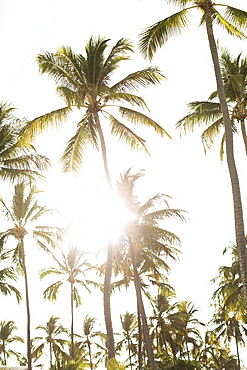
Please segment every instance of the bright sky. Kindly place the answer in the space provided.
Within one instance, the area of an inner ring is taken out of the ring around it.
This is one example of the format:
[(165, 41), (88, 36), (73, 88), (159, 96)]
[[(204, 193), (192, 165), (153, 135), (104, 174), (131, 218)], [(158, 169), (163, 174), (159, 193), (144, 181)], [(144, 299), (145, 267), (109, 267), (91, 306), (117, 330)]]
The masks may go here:
[[(148, 101), (152, 117), (164, 127), (173, 137), (173, 142), (166, 138), (161, 139), (148, 130), (141, 131), (142, 135), (148, 139), (151, 156), (132, 152), (125, 146), (108, 139), (108, 153), (110, 168), (113, 179), (118, 179), (120, 174), (133, 165), (135, 170), (145, 169), (146, 175), (139, 182), (138, 190), (142, 199), (146, 199), (159, 192), (171, 195), (170, 207), (187, 210), (188, 214), (188, 221), (185, 225), (180, 222), (169, 223), (170, 230), (176, 233), (182, 240), (182, 253), (179, 262), (172, 266), (170, 281), (176, 290), (178, 300), (192, 300), (199, 309), (202, 320), (207, 321), (210, 317), (209, 305), (211, 296), (216, 287), (209, 283), (212, 278), (217, 275), (219, 265), (226, 262), (222, 257), (222, 250), (234, 240), (234, 227), (230, 184), (225, 161), (222, 165), (219, 160), (219, 149), (218, 145), (205, 157), (200, 139), (200, 132), (188, 136), (180, 140), (179, 132), (174, 130), (174, 124), (186, 114), (186, 104), (194, 100), (206, 100), (215, 87), (214, 76), (205, 30), (198, 30), (198, 15), (195, 10), (190, 30), (186, 30), (183, 36), (173, 39), (157, 53), (152, 64), (162, 69), (167, 79), (160, 88), (153, 88), (139, 92)], [(30, 119), (62, 106), (63, 102), (55, 95), (55, 85), (49, 77), (39, 75), (35, 56), (46, 51), (55, 51), (60, 45), (70, 45), (75, 51), (84, 53), (84, 46), (91, 35), (101, 35), (111, 39), (115, 43), (120, 37), (129, 37), (136, 44), (137, 36), (142, 29), (171, 14), (175, 10), (158, 0), (143, 0), (127, 0), (120, 2), (113, 0), (98, 1), (61, 0), (0, 0), (1, 74), (0, 99), (9, 101), (18, 108), (17, 115)], [(78, 222), (82, 221), (86, 231), (94, 233), (90, 228), (94, 222), (94, 213), (88, 210), (88, 206), (96, 208), (101, 202), (106, 190), (100, 155), (93, 151), (89, 152), (81, 171), (76, 177), (61, 176), (61, 169), (58, 162), (66, 142), (72, 136), (75, 121), (71, 120), (64, 127), (48, 135), (43, 136), (36, 142), (39, 152), (52, 158), (53, 170), (49, 173), (47, 183), (41, 185), (45, 191), (44, 201), (54, 208), (58, 208), (63, 216), (75, 214)], [(220, 38), (221, 45), (228, 48), (235, 55), (243, 51), (243, 55), (247, 55), (246, 41), (239, 41), (217, 31), (216, 36)], [(245, 174), (247, 165), (241, 141), (236, 137), (237, 162), (242, 189), (246, 186)], [(133, 57), (133, 61), (127, 62), (116, 78), (151, 64), (136, 53)], [(34, 317), (34, 326), (44, 323), (53, 314), (62, 317), (62, 312), (46, 304), (43, 312), (44, 320), (39, 314)], [(14, 319), (19, 326), (19, 315), (25, 315), (24, 306), (19, 309), (15, 319), (17, 306), (13, 305), (13, 318), (7, 310), (5, 319)], [(223, 2), (247, 10), (246, 0), (226, 0)], [(38, 300), (38, 287), (33, 293), (33, 308)], [(78, 238), (78, 245), (86, 233), (81, 229)], [(113, 303), (113, 311), (119, 311), (117, 298)], [(245, 214), (246, 214), (246, 195), (242, 194)], [(83, 316), (88, 313), (87, 306), (94, 307), (87, 303)]]

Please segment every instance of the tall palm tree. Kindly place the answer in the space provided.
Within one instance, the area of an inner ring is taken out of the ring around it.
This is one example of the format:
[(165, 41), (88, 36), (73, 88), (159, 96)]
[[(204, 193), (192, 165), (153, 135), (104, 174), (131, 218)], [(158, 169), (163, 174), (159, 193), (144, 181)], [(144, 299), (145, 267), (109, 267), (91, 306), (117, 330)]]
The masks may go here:
[(59, 337), (62, 334), (68, 334), (68, 330), (61, 324), (59, 322), (59, 318), (54, 316), (51, 316), (49, 320), (46, 324), (47, 325), (40, 325), (36, 327), (36, 329), (40, 329), (44, 331), (45, 333), (45, 337), (41, 336), (33, 338), (33, 341), (41, 341), (42, 339), (42, 343), (37, 346), (36, 351), (41, 351), (42, 353), (44, 349), (47, 344), (49, 346), (49, 350), (50, 368), (51, 368), (53, 361), (53, 353), (56, 359), (58, 355), (63, 354), (65, 357), (65, 353), (63, 349), (65, 345), (68, 341), (66, 339)]
[(7, 349), (8, 344), (14, 342), (19, 342), (24, 343), (24, 339), (18, 336), (13, 336), (12, 334), (14, 330), (17, 330), (17, 328), (14, 322), (15, 321), (0, 321), (0, 352), (3, 356), (4, 357), (0, 359), (2, 365), (7, 366), (7, 360), (10, 356), (14, 355), (18, 357), (18, 354), (12, 350), (11, 349)]
[[(24, 276), (25, 286), (25, 295), (27, 318), (27, 348), (28, 370), (31, 370), (32, 365), (31, 342), (30, 332), (31, 322), (29, 298), (29, 282), (26, 261), (26, 246), (25, 242), (27, 238), (31, 237), (38, 246), (43, 250), (52, 254), (52, 250), (49, 247), (54, 248), (56, 244), (56, 240), (61, 238), (61, 234), (62, 230), (58, 228), (47, 226), (39, 226), (34, 224), (44, 215), (52, 211), (45, 206), (40, 206), (35, 198), (39, 191), (37, 189), (35, 185), (26, 185), (22, 182), (14, 186), (14, 193), (12, 201), (9, 207), (1, 197), (0, 202), (0, 208), (4, 215), (7, 221), (11, 222), (14, 225), (4, 232), (0, 232), (0, 246), (9, 243), (13, 252), (13, 260), (21, 270)], [(16, 247), (12, 248), (15, 243)]]
[[(234, 208), (235, 228), (236, 240), (240, 261), (241, 274), (243, 285), (245, 304), (247, 308), (247, 261), (245, 243), (245, 236), (243, 215), (241, 195), (238, 174), (235, 161), (233, 146), (233, 139), (232, 126), (227, 104), (217, 48), (214, 35), (213, 24), (219, 24), (230, 34), (242, 39), (246, 38), (243, 32), (247, 25), (247, 12), (227, 5), (213, 3), (212, 0), (165, 0), (169, 3), (181, 6), (182, 10), (156, 23), (143, 31), (140, 36), (140, 50), (146, 56), (152, 58), (156, 50), (164, 44), (170, 37), (181, 33), (182, 30), (189, 25), (188, 15), (193, 8), (197, 9), (203, 14), (200, 23), (201, 26), (206, 26), (207, 35), (215, 73), (218, 95), (222, 112), (225, 129), (227, 163), (231, 182)], [(218, 12), (218, 8), (224, 7), (225, 11), (223, 15)]]
[(0, 179), (11, 181), (22, 181), (26, 179), (33, 179), (38, 176), (41, 176), (41, 172), (49, 167), (49, 160), (44, 156), (37, 154), (27, 134), (23, 136), (21, 132), (26, 123), (25, 121), (18, 119), (14, 116), (14, 112), (15, 108), (11, 107), (9, 103), (1, 101), (0, 104)]
[[(160, 221), (166, 219), (178, 218), (184, 221), (184, 211), (177, 209), (169, 209), (165, 194), (157, 194), (143, 204), (139, 202), (138, 198), (134, 193), (136, 182), (143, 174), (141, 171), (135, 174), (131, 174), (131, 168), (121, 176), (121, 181), (117, 182), (117, 187), (118, 193), (130, 213), (132, 213), (133, 218), (125, 227), (116, 250), (120, 250), (123, 257), (123, 267), (132, 266), (133, 270), (134, 282), (137, 299), (137, 305), (141, 318), (146, 346), (149, 358), (151, 369), (155, 369), (154, 355), (150, 338), (148, 325), (142, 297), (140, 274), (143, 272), (148, 273), (157, 281), (163, 281), (162, 273), (159, 271), (162, 269), (163, 273), (169, 269), (166, 261), (169, 257), (175, 259), (178, 251), (173, 244), (180, 244), (179, 238), (173, 233), (160, 227)], [(156, 205), (163, 202), (167, 209), (156, 210)], [(129, 274), (129, 269), (123, 269), (125, 275)], [(126, 264), (126, 260), (129, 260), (129, 264)]]
[[(85, 272), (92, 268), (92, 267), (89, 263), (85, 258), (85, 252), (81, 251), (76, 247), (71, 247), (66, 255), (61, 249), (61, 260), (53, 255), (54, 258), (58, 265), (58, 268), (53, 267), (41, 269), (40, 276), (41, 279), (49, 275), (53, 274), (62, 278), (51, 285), (45, 290), (43, 294), (45, 299), (52, 300), (56, 300), (61, 287), (65, 283), (69, 283), (70, 287), (70, 299), (71, 321), (71, 356), (73, 360), (75, 356), (74, 349), (74, 301), (77, 308), (82, 304), (79, 291), (77, 286), (85, 288), (87, 291), (91, 292), (87, 285), (91, 285), (98, 287), (97, 283), (90, 280), (84, 278)], [(83, 280), (78, 277), (83, 276)]]
[[(115, 71), (123, 61), (130, 59), (129, 54), (134, 50), (129, 40), (122, 38), (112, 47), (107, 56), (106, 49), (109, 45), (109, 40), (101, 37), (95, 38), (91, 37), (85, 47), (86, 55), (75, 54), (70, 47), (61, 46), (57, 52), (41, 54), (37, 56), (40, 72), (49, 74), (54, 80), (57, 86), (57, 93), (66, 102), (64, 107), (37, 118), (27, 124), (26, 131), (34, 136), (55, 124), (59, 124), (67, 118), (74, 108), (83, 110), (83, 115), (77, 125), (76, 133), (68, 142), (65, 150), (61, 159), (64, 171), (77, 171), (84, 159), (84, 150), (89, 144), (101, 151), (105, 175), (110, 189), (112, 189), (112, 183), (109, 170), (106, 150), (105, 133), (103, 126), (107, 117), (111, 134), (126, 142), (133, 149), (143, 149), (147, 152), (146, 141), (135, 133), (115, 116), (114, 110), (118, 110), (121, 118), (132, 123), (152, 127), (157, 134), (169, 136), (165, 130), (153, 120), (141, 112), (132, 109), (132, 105), (145, 110), (147, 105), (143, 98), (135, 94), (140, 88), (159, 84), (164, 76), (158, 68), (150, 67), (131, 73), (116, 83), (112, 83), (113, 75)], [(108, 358), (115, 357), (114, 339), (111, 316), (110, 301), (110, 284), (111, 280), (113, 251), (112, 243), (109, 243), (108, 249), (107, 266), (104, 285), (104, 311), (108, 342)]]
[[(0, 291), (4, 296), (10, 295), (14, 293), (19, 304), (20, 300), (21, 302), (22, 296), (19, 290), (15, 287), (7, 282), (6, 283), (6, 279), (10, 279), (16, 281), (18, 277), (14, 270), (14, 269), (11, 265), (10, 267), (6, 267), (0, 270)], [(4, 261), (6, 259), (10, 257), (11, 251), (7, 250), (0, 249), (0, 261)]]
[[(223, 50), (220, 59), (221, 69), (226, 97), (231, 120), (233, 134), (236, 133), (241, 132), (246, 154), (247, 154), (247, 140), (245, 122), (247, 115), (247, 57), (243, 58), (240, 53), (235, 59), (231, 56), (228, 50)], [(182, 133), (192, 132), (196, 126), (206, 127), (201, 136), (205, 151), (210, 148), (221, 132), (222, 136), (220, 150), (220, 157), (222, 161), (225, 149), (225, 142), (224, 123), (221, 108), (218, 99), (217, 91), (211, 94), (207, 101), (195, 101), (188, 104), (189, 111), (187, 115), (181, 119), (176, 123), (176, 127), (179, 128)]]

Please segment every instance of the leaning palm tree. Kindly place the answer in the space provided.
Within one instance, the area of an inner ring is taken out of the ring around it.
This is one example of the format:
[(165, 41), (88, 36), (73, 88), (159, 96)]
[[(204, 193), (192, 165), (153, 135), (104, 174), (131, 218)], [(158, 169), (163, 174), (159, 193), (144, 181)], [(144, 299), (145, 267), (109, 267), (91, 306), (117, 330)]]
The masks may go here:
[[(220, 61), (225, 93), (231, 120), (233, 134), (241, 132), (246, 154), (247, 154), (247, 140), (245, 123), (247, 116), (247, 57), (241, 57), (241, 53), (234, 59), (230, 54), (228, 50), (223, 50)], [(181, 119), (176, 123), (176, 127), (180, 129), (181, 133), (186, 134), (193, 131), (195, 127), (206, 127), (201, 136), (205, 152), (214, 144), (216, 138), (221, 134), (220, 157), (222, 161), (225, 150), (225, 134), (223, 117), (217, 92), (217, 91), (211, 94), (207, 101), (196, 101), (192, 102), (187, 105), (189, 110), (187, 115)]]
[[(21, 302), (22, 296), (19, 290), (11, 284), (9, 284), (6, 280), (10, 279), (16, 281), (18, 277), (14, 270), (13, 266), (9, 266), (11, 267), (6, 267), (0, 270), (0, 291), (3, 295), (7, 296), (12, 294), (13, 293), (14, 293), (19, 304), (20, 300)], [(0, 249), (0, 261), (3, 261), (10, 257), (11, 251), (7, 250)]]
[[(229, 113), (224, 89), (224, 85), (221, 72), (217, 46), (215, 41), (213, 25), (219, 24), (230, 34), (242, 39), (246, 38), (243, 32), (247, 25), (247, 12), (227, 5), (213, 3), (212, 0), (166, 0), (167, 3), (181, 6), (182, 10), (156, 23), (143, 31), (140, 36), (140, 51), (147, 57), (152, 58), (157, 49), (162, 46), (170, 37), (181, 33), (182, 30), (189, 25), (188, 15), (193, 8), (198, 9), (202, 14), (200, 25), (206, 27), (207, 35), (215, 73), (218, 95), (222, 112), (225, 130), (226, 150), (227, 163), (231, 181), (234, 209), (235, 227), (236, 241), (238, 249), (245, 302), (247, 308), (247, 257), (245, 245), (245, 238), (244, 223), (240, 188), (238, 174), (236, 166), (233, 145), (233, 140), (232, 125)], [(224, 15), (217, 11), (218, 7), (225, 9)]]
[(29, 298), (29, 282), (26, 261), (26, 239), (31, 237), (38, 246), (43, 250), (52, 254), (50, 247), (53, 248), (56, 246), (56, 240), (61, 238), (62, 229), (48, 226), (42, 226), (36, 225), (36, 222), (44, 215), (52, 211), (45, 206), (40, 206), (35, 198), (39, 192), (35, 185), (20, 183), (20, 184), (15, 185), (12, 202), (9, 207), (2, 198), (0, 201), (0, 210), (4, 213), (5, 219), (14, 225), (4, 232), (0, 232), (0, 245), (9, 244), (13, 253), (13, 260), (24, 275), (25, 287), (25, 295), (27, 318), (27, 350), (28, 370), (31, 370), (32, 364), (31, 342), (30, 331), (31, 320)]
[[(121, 176), (121, 180), (117, 184), (118, 194), (122, 199), (127, 209), (133, 216), (132, 220), (126, 226), (116, 248), (116, 257), (119, 266), (122, 267), (120, 262), (122, 258), (123, 271), (127, 279), (130, 274), (130, 269), (126, 266), (132, 266), (137, 301), (138, 313), (140, 314), (146, 346), (150, 363), (151, 369), (155, 369), (155, 365), (153, 352), (145, 310), (142, 297), (142, 287), (140, 276), (143, 272), (158, 281), (162, 282), (164, 272), (168, 271), (169, 267), (166, 261), (169, 258), (176, 259), (178, 251), (173, 245), (180, 244), (179, 238), (173, 233), (160, 227), (160, 220), (178, 218), (185, 221), (184, 211), (177, 209), (173, 209), (169, 208), (165, 194), (157, 194), (143, 204), (139, 202), (138, 198), (134, 193), (136, 182), (143, 174), (141, 171), (135, 174), (131, 174), (131, 168)], [(157, 205), (164, 203), (167, 208), (156, 211)]]
[[(70, 287), (70, 299), (71, 321), (71, 357), (73, 361), (75, 359), (74, 336), (74, 301), (77, 308), (82, 304), (79, 291), (77, 287), (82, 287), (91, 292), (88, 285), (93, 285), (98, 287), (97, 283), (90, 280), (84, 278), (86, 270), (87, 271), (93, 268), (85, 258), (85, 252), (81, 251), (76, 247), (71, 247), (67, 255), (61, 250), (62, 259), (53, 256), (58, 265), (58, 268), (53, 267), (41, 269), (40, 276), (41, 279), (49, 275), (55, 275), (63, 278), (55, 282), (46, 289), (43, 294), (44, 298), (52, 301), (57, 299), (57, 296), (61, 288), (64, 283), (69, 283)], [(79, 276), (84, 277), (80, 280)]]
[(12, 357), (10, 356), (14, 355), (18, 358), (19, 354), (10, 349), (6, 349), (9, 343), (18, 342), (24, 343), (24, 341), (21, 337), (17, 336), (13, 336), (12, 333), (15, 330), (17, 330), (17, 328), (14, 322), (15, 321), (0, 321), (0, 352), (3, 356), (0, 360), (2, 365), (7, 366), (7, 358)]
[(23, 135), (21, 132), (26, 123), (24, 120), (17, 119), (14, 115), (15, 108), (11, 107), (7, 102), (0, 102), (0, 179), (12, 182), (21, 181), (28, 179), (33, 179), (38, 176), (41, 177), (41, 172), (49, 167), (49, 160), (44, 156), (37, 154), (32, 144), (28, 135)]
[[(61, 46), (55, 54), (48, 52), (37, 56), (40, 72), (48, 74), (54, 79), (57, 86), (57, 93), (66, 102), (64, 107), (34, 119), (27, 124), (25, 131), (34, 136), (55, 125), (59, 124), (67, 118), (74, 108), (82, 110), (83, 114), (77, 125), (76, 133), (68, 142), (65, 150), (61, 159), (64, 171), (77, 171), (83, 162), (85, 148), (90, 145), (101, 151), (105, 175), (110, 189), (112, 189), (112, 183), (110, 175), (106, 150), (105, 131), (102, 125), (108, 122), (111, 134), (126, 142), (133, 149), (142, 149), (147, 152), (146, 141), (138, 135), (121, 120), (125, 119), (135, 125), (139, 124), (153, 128), (157, 134), (169, 136), (165, 130), (153, 120), (143, 113), (132, 109), (133, 105), (142, 110), (148, 107), (143, 98), (135, 94), (140, 88), (159, 84), (164, 76), (158, 68), (151, 67), (129, 74), (118, 82), (112, 83), (113, 75), (115, 71), (123, 61), (130, 59), (129, 54), (134, 50), (129, 40), (122, 38), (115, 44), (106, 56), (106, 51), (110, 40), (101, 37), (95, 38), (91, 37), (85, 47), (86, 55), (75, 54), (70, 47)], [(111, 242), (108, 248), (107, 267), (105, 275), (104, 292), (104, 311), (108, 342), (108, 358), (115, 357), (115, 350), (110, 305), (110, 284), (112, 269), (113, 248)], [(120, 119), (114, 114), (117, 109)]]
[(58, 356), (62, 354), (64, 358), (65, 356), (66, 358), (66, 354), (63, 349), (65, 345), (69, 341), (65, 340), (67, 339), (61, 338), (61, 334), (68, 334), (68, 330), (61, 324), (59, 322), (59, 318), (54, 316), (51, 316), (49, 320), (46, 324), (47, 325), (40, 325), (36, 327), (36, 329), (40, 329), (44, 331), (45, 333), (45, 337), (41, 336), (33, 338), (33, 341), (41, 341), (43, 342), (37, 346), (35, 351), (42, 352), (47, 344), (49, 346), (49, 350), (50, 368), (51, 368), (53, 361), (53, 353), (56, 359), (57, 359)]

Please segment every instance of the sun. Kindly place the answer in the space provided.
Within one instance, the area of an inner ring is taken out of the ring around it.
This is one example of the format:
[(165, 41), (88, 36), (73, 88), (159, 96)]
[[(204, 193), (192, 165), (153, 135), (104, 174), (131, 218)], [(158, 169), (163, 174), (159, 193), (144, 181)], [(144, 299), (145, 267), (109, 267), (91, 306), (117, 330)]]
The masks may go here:
[(66, 238), (66, 242), (83, 250), (88, 251), (95, 251), (103, 249), (108, 245), (109, 241), (116, 242), (120, 236), (123, 229), (128, 222), (132, 220), (134, 216), (127, 209), (118, 197), (108, 190), (107, 186), (92, 186), (87, 189), (84, 183), (83, 191), (81, 186), (74, 176), (66, 176), (57, 186), (53, 181), (53, 186), (47, 189), (51, 196), (55, 207), (59, 212), (54, 215), (55, 219), (61, 224), (68, 229)]

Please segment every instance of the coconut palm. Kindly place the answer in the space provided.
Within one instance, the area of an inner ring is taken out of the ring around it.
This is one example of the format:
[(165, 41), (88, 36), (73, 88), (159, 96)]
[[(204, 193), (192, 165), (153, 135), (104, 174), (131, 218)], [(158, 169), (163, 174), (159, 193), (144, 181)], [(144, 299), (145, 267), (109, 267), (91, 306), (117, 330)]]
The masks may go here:
[(40, 325), (35, 328), (40, 329), (45, 332), (45, 337), (41, 336), (33, 338), (33, 341), (41, 341), (43, 342), (36, 347), (36, 351), (40, 351), (43, 352), (46, 345), (50, 346), (49, 347), (49, 351), (50, 367), (51, 368), (53, 361), (53, 353), (56, 359), (61, 353), (63, 357), (66, 357), (66, 353), (64, 351), (64, 347), (68, 341), (60, 336), (63, 334), (68, 334), (68, 330), (61, 324), (59, 322), (59, 317), (51, 316), (48, 322), (44, 325)]
[[(55, 275), (63, 278), (57, 281), (51, 285), (43, 292), (44, 298), (52, 301), (57, 299), (57, 296), (60, 291), (63, 284), (65, 283), (69, 283), (70, 289), (70, 299), (71, 321), (71, 356), (73, 360), (74, 358), (74, 301), (77, 308), (82, 304), (82, 303), (79, 291), (77, 287), (82, 287), (88, 291), (91, 292), (87, 285), (93, 285), (98, 288), (98, 284), (90, 280), (84, 278), (85, 272), (91, 269), (92, 267), (89, 262), (85, 258), (85, 252), (80, 250), (76, 247), (71, 247), (66, 255), (61, 249), (61, 260), (54, 255), (53, 256), (58, 265), (58, 268), (53, 267), (47, 268), (42, 269), (40, 273), (40, 278), (42, 279), (49, 275)], [(83, 276), (83, 280), (78, 277)]]
[(87, 315), (84, 320), (83, 327), (83, 334), (86, 338), (86, 342), (88, 349), (90, 365), (91, 370), (93, 370), (94, 366), (93, 367), (92, 352), (91, 346), (92, 344), (90, 338), (96, 335), (96, 334), (97, 333), (93, 332), (93, 328), (96, 321), (96, 319)]
[[(202, 15), (200, 23), (201, 26), (206, 26), (207, 35), (214, 68), (217, 86), (217, 91), (220, 103), (225, 129), (226, 151), (227, 163), (231, 181), (234, 209), (235, 227), (236, 241), (239, 256), (245, 303), (247, 308), (247, 263), (245, 243), (245, 236), (243, 215), (241, 195), (238, 174), (235, 161), (233, 146), (233, 140), (232, 125), (228, 109), (223, 80), (221, 72), (217, 46), (215, 41), (213, 25), (217, 24), (221, 25), (229, 34), (236, 36), (241, 39), (245, 38), (243, 31), (247, 25), (247, 12), (233, 7), (222, 4), (216, 4), (209, 0), (166, 0), (167, 3), (181, 6), (182, 10), (156, 23), (143, 31), (140, 36), (140, 51), (147, 57), (152, 58), (157, 49), (162, 46), (171, 37), (175, 35), (180, 34), (185, 27), (189, 26), (189, 21), (188, 17), (192, 9), (198, 9)], [(225, 10), (224, 15), (217, 11), (218, 7)]]
[(219, 338), (224, 338), (224, 342), (229, 344), (233, 340), (235, 341), (239, 370), (240, 368), (240, 362), (239, 345), (244, 347), (245, 343), (244, 337), (247, 335), (247, 330), (245, 326), (246, 322), (245, 318), (244, 323), (240, 323), (243, 322), (243, 316), (236, 311), (230, 315), (226, 313), (226, 311), (219, 308), (217, 312), (216, 312), (212, 321), (216, 327), (215, 326), (214, 331)]
[[(77, 125), (76, 133), (68, 142), (65, 150), (61, 159), (64, 171), (77, 171), (83, 161), (85, 148), (90, 145), (101, 151), (105, 175), (110, 189), (112, 187), (106, 150), (105, 133), (103, 129), (103, 123), (108, 122), (111, 134), (126, 142), (133, 149), (143, 149), (147, 151), (145, 140), (139, 136), (120, 119), (128, 120), (133, 124), (139, 124), (153, 128), (159, 134), (169, 136), (165, 130), (153, 120), (141, 112), (131, 109), (135, 106), (140, 109), (147, 108), (145, 100), (134, 93), (140, 88), (159, 84), (164, 76), (158, 68), (151, 67), (129, 74), (118, 82), (112, 83), (113, 74), (121, 62), (130, 59), (129, 54), (134, 50), (129, 40), (122, 38), (112, 47), (107, 56), (106, 49), (109, 45), (109, 40), (101, 37), (95, 38), (91, 37), (85, 47), (86, 55), (75, 54), (70, 47), (60, 47), (57, 52), (41, 54), (37, 56), (40, 72), (49, 74), (56, 82), (58, 95), (65, 101), (65, 107), (36, 118), (27, 124), (26, 129), (30, 135), (34, 136), (55, 124), (59, 124), (67, 118), (74, 108), (83, 110), (83, 114)], [(115, 356), (114, 340), (110, 306), (110, 285), (112, 269), (113, 246), (109, 242), (104, 288), (104, 310), (107, 335), (108, 354), (110, 358)], [(117, 109), (121, 118), (114, 116)]]
[(124, 315), (120, 315), (120, 317), (122, 328), (122, 333), (123, 339), (118, 343), (121, 347), (125, 346), (124, 347), (128, 352), (128, 356), (129, 366), (131, 370), (133, 369), (133, 359), (131, 358), (135, 357), (138, 351), (137, 346), (138, 348), (137, 344), (134, 339), (138, 338), (137, 330), (138, 328), (138, 324), (136, 314), (132, 313), (132, 314), (127, 311)]
[[(247, 115), (247, 62), (247, 58), (242, 58), (240, 53), (235, 59), (230, 55), (229, 51), (224, 50), (221, 55), (220, 61), (225, 93), (228, 105), (230, 116), (232, 123), (232, 129), (233, 133), (237, 133), (241, 131), (243, 141), (247, 155), (247, 140), (245, 122)], [(223, 159), (225, 144), (224, 122), (220, 105), (216, 91), (210, 95), (207, 101), (195, 101), (188, 104), (189, 111), (187, 115), (178, 121), (175, 125), (182, 131), (180, 132), (186, 134), (193, 131), (196, 126), (206, 127), (201, 136), (205, 151), (210, 148), (220, 134), (222, 135), (220, 150), (220, 157), (222, 161)]]
[(0, 199), (0, 208), (4, 215), (7, 221), (11, 222), (14, 225), (5, 231), (0, 233), (0, 245), (9, 244), (13, 253), (13, 260), (24, 275), (25, 289), (25, 297), (27, 317), (27, 350), (28, 370), (31, 370), (32, 364), (31, 342), (30, 331), (31, 320), (29, 298), (29, 282), (26, 261), (26, 239), (30, 237), (43, 251), (53, 254), (51, 249), (56, 246), (56, 240), (61, 238), (62, 229), (48, 226), (40, 226), (35, 223), (44, 215), (52, 211), (45, 206), (40, 206), (35, 198), (39, 192), (36, 187), (37, 186), (31, 184), (27, 185), (22, 182), (22, 183), (15, 185), (12, 203), (8, 206), (3, 199)]
[(30, 142), (30, 138), (21, 134), (21, 131), (25, 125), (25, 121), (18, 119), (14, 116), (14, 112), (15, 108), (11, 107), (9, 103), (1, 101), (0, 104), (0, 178), (3, 180), (7, 180), (11, 182), (18, 181), (22, 181), (26, 179), (33, 179), (38, 176), (40, 177), (42, 171), (47, 169), (49, 165), (49, 160), (44, 156), (37, 154), (34, 147)]
[(7, 349), (9, 343), (18, 342), (24, 343), (24, 339), (18, 336), (13, 336), (13, 334), (12, 334), (14, 330), (17, 330), (17, 326), (15, 325), (14, 321), (0, 321), (0, 353), (4, 356), (0, 358), (1, 364), (5, 366), (7, 366), (7, 358), (12, 357), (10, 356), (14, 355), (18, 358), (19, 354), (10, 349)]
[[(123, 260), (122, 270), (126, 277), (129, 273), (130, 269), (126, 269), (127, 265), (132, 266), (133, 272), (135, 289), (137, 298), (137, 305), (141, 318), (146, 346), (152, 370), (155, 366), (153, 352), (142, 296), (140, 275), (144, 272), (156, 280), (162, 282), (164, 272), (170, 270), (166, 260), (169, 258), (175, 259), (178, 251), (173, 244), (180, 244), (179, 238), (173, 233), (160, 227), (159, 223), (166, 218), (178, 218), (184, 221), (184, 211), (177, 209), (169, 209), (165, 194), (157, 194), (143, 204), (138, 201), (138, 197), (134, 193), (134, 189), (137, 181), (144, 173), (141, 171), (135, 174), (131, 174), (131, 168), (121, 176), (121, 180), (117, 184), (117, 190), (128, 211), (133, 214), (133, 218), (125, 227), (116, 249), (116, 259), (121, 261), (121, 255)], [(166, 205), (167, 209), (155, 210), (156, 206), (162, 203)], [(128, 259), (129, 263), (125, 263)]]
[[(14, 269), (11, 265), (10, 267), (6, 267), (0, 270), (0, 291), (4, 296), (10, 295), (14, 293), (19, 304), (20, 300), (21, 302), (22, 296), (18, 289), (12, 285), (5, 281), (8, 279), (16, 281), (18, 277), (14, 270)], [(12, 251), (0, 249), (0, 261), (3, 261), (10, 257), (11, 252)]]

